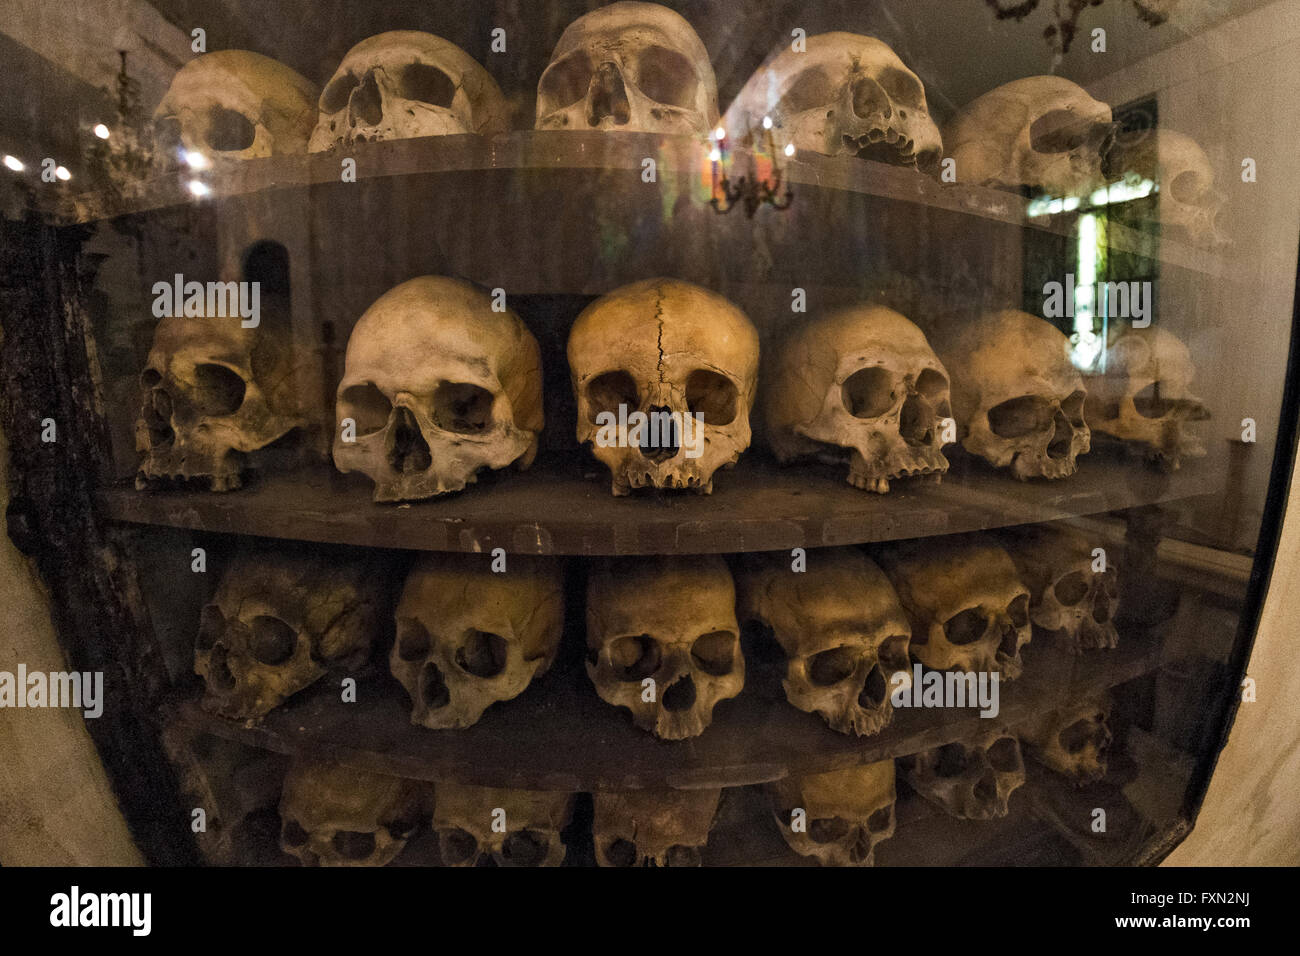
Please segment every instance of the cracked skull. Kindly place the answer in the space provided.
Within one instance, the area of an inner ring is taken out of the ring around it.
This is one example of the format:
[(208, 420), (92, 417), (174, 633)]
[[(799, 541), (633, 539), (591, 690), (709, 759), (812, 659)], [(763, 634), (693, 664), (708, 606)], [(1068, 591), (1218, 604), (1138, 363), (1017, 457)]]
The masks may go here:
[(751, 441), (750, 414), (756, 393), (759, 346), (757, 331), (742, 312), (721, 296), (689, 283), (668, 279), (651, 279), (622, 287), (589, 305), (574, 322), (566, 347), (578, 409), (577, 439), (590, 444), (595, 457), (611, 469), (613, 494), (626, 495), (633, 489), (648, 487), (711, 492), (714, 472), (735, 463)]
[(1116, 570), (1107, 562), (1104, 572), (1093, 569), (1097, 560), (1087, 539), (1071, 529), (1039, 525), (1009, 529), (998, 538), (1017, 566), (1018, 574), (1030, 591), (1030, 614), (1033, 624), (1045, 631), (1059, 633), (1078, 651), (1117, 647), (1118, 637), (1115, 622), (1119, 594)]
[(1030, 641), (1029, 592), (1021, 582), (1012, 559), (993, 539), (978, 534), (902, 542), (880, 548), (873, 554), (891, 581), (911, 622), (910, 655), (927, 667), (938, 671), (997, 672), (1003, 681), (1016, 679), (1022, 670), (1021, 648)]
[(540, 130), (607, 130), (704, 135), (716, 125), (718, 114), (715, 78), (706, 50), (691, 25), (674, 11), (655, 3), (617, 2), (592, 11), (572, 23), (563, 33), (539, 82), (535, 127)]
[(1171, 130), (1154, 128), (1135, 141), (1112, 151), (1108, 158), (1108, 166), (1127, 180), (1138, 182), (1150, 180), (1159, 184), (1159, 220), (1162, 224), (1181, 228), (1192, 241), (1223, 241), (1216, 228), (1216, 219), (1223, 205), (1223, 198), (1214, 191), (1214, 169), (1201, 147), (1190, 136)]
[(310, 138), (310, 152), (358, 143), (455, 134), (496, 135), (508, 131), (508, 112), (503, 93), (485, 69), (459, 47), (437, 36), (417, 31), (391, 31), (367, 38), (350, 49), (319, 97), (319, 117)]
[(1008, 468), (1017, 479), (1069, 477), (1077, 470), (1077, 456), (1089, 452), (1091, 433), (1084, 416), (1085, 391), (1080, 374), (1071, 363), (1069, 339), (1046, 320), (1012, 309), (985, 315), (963, 327), (951, 345), (941, 353), (952, 376), (952, 400), (964, 448), (998, 468)]
[(893, 835), (895, 828), (895, 767), (893, 759), (825, 773), (783, 779), (768, 785), (774, 817), (785, 841), (796, 853), (817, 859), (822, 866), (873, 866), (875, 846)]
[(176, 164), (186, 159), (181, 152), (202, 154), (206, 160), (238, 160), (305, 153), (315, 120), (317, 87), (287, 66), (259, 54), (239, 49), (209, 52), (189, 62), (179, 70), (153, 116), (154, 145), (162, 162)]
[(1081, 87), (1059, 76), (1032, 76), (1010, 82), (982, 96), (963, 108), (944, 130), (943, 139), (949, 156), (955, 160), (958, 182), (1026, 188), (1059, 197), (1082, 195), (1106, 184), (1100, 166), (1115, 134), (1109, 105), (1092, 99)]
[(593, 793), (594, 809), (593, 836), (597, 861), (600, 866), (688, 867), (701, 865), (701, 853), (707, 842), (721, 794), (721, 789), (700, 790), (641, 790), (622, 793)]
[(543, 560), (512, 555), (508, 575), (490, 572), (484, 556), (424, 554), (408, 575), (396, 612), (396, 637), (389, 659), (390, 669), (412, 700), (411, 722), (429, 728), (463, 728), (474, 724), (493, 703), (512, 699), (524, 691), (533, 679), (546, 671), (554, 659), (563, 627), (563, 589), (559, 566)]
[(566, 855), (560, 832), (569, 824), (572, 808), (572, 795), (568, 793), (480, 787), (447, 782), (436, 784), (433, 827), (437, 834), (442, 862), (449, 866), (481, 866), (526, 867), (559, 866)]
[(726, 129), (757, 130), (765, 117), (770, 118), (781, 138), (799, 149), (827, 155), (846, 155), (933, 172), (938, 168), (943, 149), (939, 131), (930, 116), (924, 86), (888, 45), (873, 37), (844, 32), (834, 32), (807, 37), (805, 53), (785, 47), (750, 78), (726, 116)]
[[(489, 295), (460, 280), (427, 276), (406, 281), (381, 296), (358, 321), (348, 341), (345, 373), (338, 390), (336, 412), (339, 424), (334, 445), (334, 462), (341, 472), (361, 471), (374, 481), (374, 500), (382, 502), (415, 500), (460, 490), (476, 480), (480, 468), (529, 467), (536, 452), (543, 419), (541, 359), (536, 340), (512, 311), (495, 312)], [(348, 442), (344, 424), (354, 422), (355, 441)]]
[(721, 558), (712, 555), (687, 558), (610, 559), (593, 566), (588, 583), (587, 606), (588, 673), (602, 700), (629, 709), (636, 725), (668, 741), (697, 736), (710, 724), (716, 702), (737, 696), (743, 687), (745, 670), (735, 612), (735, 590), (730, 572)]
[(942, 452), (944, 424), (951, 416), (948, 375), (919, 328), (898, 313), (884, 307), (866, 306), (844, 310), (803, 326), (781, 350), (773, 379), (765, 384), (763, 403), (773, 451), (782, 462), (810, 455), (848, 461), (848, 482), (865, 490), (886, 494), (893, 479), (924, 474), (938, 481), (949, 466)]
[(1106, 775), (1109, 752), (1113, 738), (1107, 722), (1110, 708), (1109, 701), (1103, 694), (1054, 711), (1029, 726), (1023, 734), (1031, 755), (1042, 764), (1069, 778), (1078, 786), (1096, 782)]
[(298, 760), (293, 763), (285, 777), (280, 804), (281, 829), (280, 842), (282, 849), (308, 866), (385, 866), (401, 852), (409, 836), (418, 828), (425, 814), (419, 787), (411, 781), (375, 774), (336, 764)]
[(899, 762), (905, 778), (917, 793), (953, 816), (965, 819), (985, 820), (1008, 815), (1010, 794), (1025, 782), (1025, 771), (1018, 739), (1009, 733), (993, 730), (975, 736), (968, 740), (954, 742), (903, 758)]
[(195, 648), (195, 671), (207, 685), (203, 706), (223, 716), (242, 719), (258, 718), (330, 672), (350, 671), (367, 661), (379, 623), (381, 602), (362, 563), (343, 564), (291, 555), (248, 554), (236, 558), (223, 575), (213, 600), (203, 608)]
[(1190, 388), (1195, 372), (1188, 347), (1174, 335), (1158, 327), (1127, 328), (1121, 326), (1113, 333), (1104, 357), (1104, 371), (1095, 371), (1088, 376), (1089, 394), (1084, 408), (1095, 431), (1129, 443), (1143, 454), (1149, 462), (1167, 473), (1178, 469), (1184, 457), (1201, 457), (1207, 453), (1203, 442), (1188, 424), (1208, 419), (1211, 413)]
[(757, 620), (771, 629), (787, 658), (784, 688), (788, 700), (798, 709), (819, 714), (833, 729), (846, 734), (871, 735), (886, 727), (894, 714), (889, 692), (893, 673), (910, 671), (908, 648), (911, 626), (891, 584), (879, 567), (854, 548), (809, 550), (807, 573), (792, 573), (787, 558), (757, 562), (740, 576), (742, 620)]
[(136, 486), (143, 488), (153, 481), (180, 481), (195, 479), (214, 492), (239, 488), (250, 465), (249, 453), (262, 449), (308, 422), (294, 375), (299, 358), (288, 334), (266, 322), (255, 328), (243, 328), (237, 319), (165, 317), (157, 325), (151, 350), (139, 380), (142, 407), (135, 427), (135, 446), (141, 457)]

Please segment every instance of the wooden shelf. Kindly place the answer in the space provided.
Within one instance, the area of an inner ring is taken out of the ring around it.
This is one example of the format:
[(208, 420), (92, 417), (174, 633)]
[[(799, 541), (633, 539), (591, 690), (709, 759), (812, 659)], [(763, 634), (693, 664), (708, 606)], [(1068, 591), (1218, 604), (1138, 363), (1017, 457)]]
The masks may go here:
[(723, 553), (844, 545), (964, 532), (1102, 513), (1213, 493), (1213, 476), (1192, 464), (1171, 477), (1103, 454), (1084, 458), (1079, 473), (1065, 480), (1021, 482), (964, 457), (939, 485), (900, 481), (888, 495), (868, 494), (848, 484), (839, 470), (821, 466), (781, 468), (757, 458), (716, 476), (713, 495), (611, 496), (608, 475), (584, 471), (569, 457), (540, 463), (530, 471), (491, 473), (462, 493), (441, 499), (398, 506), (374, 504), (368, 481), (323, 470), (265, 475), (236, 492), (142, 491), (119, 485), (100, 492), (105, 516), (125, 522), (275, 538), (426, 551), (487, 552), (498, 546), (513, 554), (626, 555), (676, 553)]
[(385, 670), (358, 675), (358, 702), (344, 705), (334, 686), (306, 691), (252, 726), (212, 716), (191, 699), (176, 702), (174, 718), (190, 729), (281, 754), (300, 754), (401, 777), (542, 790), (613, 791), (658, 787), (687, 789), (757, 784), (801, 773), (820, 772), (900, 756), (947, 743), (993, 724), (1013, 727), (1058, 704), (1064, 696), (1086, 695), (1133, 679), (1159, 666), (1159, 644), (1152, 636), (1126, 637), (1117, 650), (1079, 655), (1044, 636), (1027, 646), (1025, 675), (1001, 688), (999, 716), (986, 720), (973, 709), (898, 709), (891, 724), (878, 735), (860, 738), (835, 733), (817, 716), (794, 709), (780, 692), (779, 677), (760, 662), (748, 661), (746, 688), (738, 698), (718, 704), (712, 725), (697, 739), (667, 743), (635, 727), (626, 712), (600, 700), (581, 666), (556, 667), (516, 699), (493, 706), (476, 725), (461, 731), (433, 731), (410, 724), (407, 696)]

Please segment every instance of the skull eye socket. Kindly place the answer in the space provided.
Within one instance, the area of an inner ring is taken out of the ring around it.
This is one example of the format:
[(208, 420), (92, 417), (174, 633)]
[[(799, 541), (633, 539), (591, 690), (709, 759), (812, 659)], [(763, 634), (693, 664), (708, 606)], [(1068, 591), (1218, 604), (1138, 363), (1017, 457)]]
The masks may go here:
[(424, 660), (428, 655), (432, 644), (429, 633), (422, 623), (415, 619), (407, 618), (398, 621), (397, 650), (399, 658), (404, 661)]
[(504, 638), (496, 634), (471, 629), (456, 654), (456, 663), (460, 668), (473, 676), (486, 679), (497, 676), (505, 670), (508, 657), (508, 644)]
[(661, 660), (661, 652), (658, 641), (648, 635), (622, 636), (609, 645), (609, 659), (615, 670), (616, 679), (626, 681), (639, 681), (651, 675), (659, 668)]
[(335, 113), (344, 109), (347, 105), (352, 92), (360, 83), (359, 79), (351, 73), (347, 73), (333, 79), (326, 87), (319, 100), (319, 108), (322, 113)]
[(586, 95), (590, 85), (593, 72), (586, 54), (580, 51), (551, 65), (545, 72), (539, 84), (539, 98), (553, 110), (569, 106), (583, 99)]
[(1060, 744), (1068, 753), (1075, 754), (1080, 753), (1089, 742), (1093, 740), (1095, 726), (1093, 718), (1082, 718), (1061, 731), (1059, 735)]
[(597, 424), (596, 416), (603, 412), (609, 412), (617, 415), (618, 408), (623, 405), (630, 410), (639, 408), (639, 396), (637, 387), (631, 375), (627, 371), (615, 370), (594, 377), (587, 386), (587, 394), (591, 424)]
[(730, 673), (734, 665), (735, 635), (725, 631), (715, 631), (703, 635), (696, 639), (691, 650), (691, 656), (697, 667), (712, 676), (722, 676)]
[(642, 93), (658, 103), (681, 108), (692, 108), (695, 104), (699, 84), (695, 71), (688, 59), (676, 51), (660, 46), (649, 46), (641, 52), (637, 61), (637, 71), (636, 84)]
[(988, 620), (980, 608), (968, 608), (951, 617), (943, 626), (948, 642), (954, 645), (966, 645), (976, 642), (984, 636), (988, 628)]
[(1186, 171), (1173, 178), (1168, 187), (1168, 193), (1175, 201), (1187, 204), (1195, 204), (1205, 190), (1206, 185), (1198, 174), (1192, 171)]
[(420, 63), (412, 63), (402, 69), (398, 84), (399, 95), (405, 99), (419, 101), (443, 108), (450, 108), (455, 97), (456, 85), (448, 75), (436, 67)]
[(888, 637), (879, 647), (877, 656), (881, 666), (890, 668), (894, 671), (907, 669), (909, 662), (908, 648), (911, 638), (905, 634), (899, 634)]
[(1018, 596), (1008, 605), (1007, 614), (1015, 628), (1023, 628), (1029, 624), (1029, 599), (1028, 595), (1023, 594)]
[(916, 378), (915, 389), (918, 394), (932, 402), (942, 399), (949, 392), (949, 382), (943, 374), (933, 369), (924, 369)]
[(345, 389), (341, 397), (341, 418), (352, 418), (356, 425), (356, 429), (358, 437), (373, 434), (388, 425), (392, 410), (392, 404), (379, 388), (372, 383), (367, 383), (351, 386)]
[(372, 832), (349, 831), (336, 831), (332, 839), (332, 844), (336, 852), (345, 859), (354, 860), (363, 860), (368, 858), (374, 853), (376, 846), (375, 836)]
[(808, 837), (815, 843), (822, 844), (836, 842), (845, 838), (852, 828), (850, 822), (842, 818), (836, 817), (814, 819), (808, 823)]
[(478, 841), (473, 835), (462, 829), (454, 828), (440, 830), (438, 835), (440, 854), (443, 864), (454, 865), (468, 862), (478, 854)]
[(636, 845), (630, 840), (620, 838), (610, 842), (605, 851), (606, 862), (615, 867), (630, 867), (635, 865), (637, 857)]
[(1036, 153), (1055, 153), (1068, 152), (1080, 148), (1088, 142), (1093, 124), (1081, 119), (1069, 110), (1052, 110), (1039, 117), (1032, 123), (1029, 131), (1031, 147)]
[(686, 381), (686, 402), (691, 413), (702, 415), (704, 423), (711, 426), (724, 426), (730, 424), (735, 418), (738, 402), (738, 393), (735, 384), (721, 374), (703, 369), (691, 372)]
[(897, 397), (892, 373), (884, 367), (875, 366), (859, 370), (848, 377), (842, 385), (843, 402), (846, 409), (856, 418), (869, 419), (881, 417), (892, 409)]
[(538, 866), (545, 860), (550, 839), (544, 834), (538, 831), (525, 829), (508, 835), (502, 842), (501, 856), (512, 865), (527, 867)]
[(893, 810), (892, 806), (887, 806), (879, 809), (872, 813), (869, 817), (866, 824), (868, 830), (873, 833), (878, 833), (888, 829), (892, 821), (893, 815)]
[(861, 651), (842, 646), (823, 651), (814, 655), (808, 663), (807, 670), (811, 682), (817, 686), (828, 686), (839, 683), (854, 674)]
[(139, 379), (141, 388), (147, 391), (157, 387), (161, 384), (162, 378), (161, 374), (157, 371), (151, 368), (146, 368), (141, 374)]
[(1137, 413), (1146, 418), (1160, 418), (1169, 414), (1174, 409), (1174, 403), (1161, 398), (1159, 390), (1159, 381), (1155, 381), (1137, 393), (1133, 400)]
[(1053, 590), (1056, 598), (1062, 605), (1073, 606), (1081, 602), (1087, 594), (1088, 586), (1081, 571), (1074, 571), (1064, 576), (1055, 583)]
[(247, 149), (253, 145), (256, 135), (255, 127), (246, 117), (235, 111), (215, 106), (209, 111), (208, 118), (207, 145), (212, 149), (220, 152), (241, 151)]
[(968, 761), (967, 751), (963, 744), (953, 742), (942, 746), (939, 750), (934, 769), (936, 776), (943, 778), (950, 778), (962, 774), (966, 769)]
[(895, 103), (921, 110), (925, 107), (924, 88), (917, 78), (897, 68), (886, 67), (875, 79)]
[(252, 636), (250, 646), (253, 656), (261, 663), (268, 665), (281, 665), (292, 657), (296, 648), (297, 635), (289, 625), (280, 619), (268, 616), (258, 616), (253, 619), (251, 627)]
[(829, 107), (836, 99), (834, 87), (828, 75), (822, 69), (809, 69), (802, 72), (781, 99), (777, 111), (786, 115), (798, 113), (821, 107)]
[(436, 426), (445, 431), (466, 434), (476, 434), (487, 430), (492, 422), (493, 394), (487, 390), (471, 383), (443, 382), (436, 390), (433, 400), (433, 419)]
[(302, 847), (308, 842), (309, 835), (301, 825), (295, 820), (290, 819), (284, 822), (281, 833), (282, 840), (287, 845), (293, 847)]
[(189, 398), (201, 414), (207, 416), (223, 416), (233, 414), (242, 406), (246, 387), (243, 379), (234, 371), (224, 366), (206, 363), (197, 365), (194, 370), (194, 387)]
[(988, 411), (988, 417), (991, 430), (1001, 438), (1018, 438), (1048, 430), (1054, 418), (1055, 409), (1044, 397), (1027, 395), (1001, 402)]
[(1018, 741), (1012, 737), (1003, 737), (994, 742), (987, 750), (987, 757), (990, 764), (995, 771), (1002, 773), (1015, 772), (1021, 769), (1021, 759)]
[(196, 650), (203, 652), (210, 651), (224, 631), (225, 623), (224, 617), (218, 607), (214, 605), (207, 605), (202, 610), (199, 630), (195, 642)]

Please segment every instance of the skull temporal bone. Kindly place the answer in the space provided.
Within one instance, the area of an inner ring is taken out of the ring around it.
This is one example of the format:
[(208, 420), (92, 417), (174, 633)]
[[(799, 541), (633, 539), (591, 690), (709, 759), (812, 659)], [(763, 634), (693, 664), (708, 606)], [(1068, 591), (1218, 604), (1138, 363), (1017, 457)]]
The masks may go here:
[[(745, 668), (735, 611), (735, 588), (730, 572), (720, 556), (607, 559), (593, 566), (588, 581), (587, 608), (588, 673), (602, 700), (631, 710), (634, 724), (668, 741), (697, 736), (710, 724), (716, 703), (739, 695), (744, 683)], [(653, 686), (653, 699), (646, 700), (646, 687)]]
[(480, 468), (529, 467), (536, 452), (543, 414), (540, 349), (532, 335), (512, 311), (494, 312), (489, 295), (460, 280), (429, 276), (406, 281), (383, 294), (361, 317), (349, 338), (344, 376), (338, 390), (337, 419), (355, 421), (356, 441), (347, 443), (341, 426), (335, 437), (334, 462), (341, 472), (362, 471), (375, 482), (375, 501), (413, 500), (459, 490), (476, 480)]
[(999, 468), (1009, 468), (1018, 479), (1067, 477), (1076, 471), (1078, 456), (1089, 451), (1091, 434), (1084, 417), (1085, 391), (1082, 378), (1071, 362), (1069, 340), (1048, 321), (1013, 309), (986, 314), (965, 326), (942, 353), (952, 377), (952, 401), (965, 449)]
[[(749, 416), (756, 395), (759, 344), (757, 332), (742, 312), (724, 298), (693, 284), (671, 279), (651, 279), (624, 286), (589, 305), (575, 320), (567, 344), (572, 383), (578, 404), (577, 441), (591, 444), (595, 457), (611, 469), (613, 494), (626, 495), (634, 488), (653, 487), (711, 492), (714, 471), (735, 463), (752, 439)], [(629, 446), (627, 429), (621, 429), (616, 441), (606, 441), (597, 419), (605, 412), (617, 419), (620, 405), (651, 417), (669, 414), (691, 431), (692, 440), (699, 443), (700, 455), (691, 458), (681, 437), (670, 447)], [(702, 416), (702, 432), (695, 423), (697, 414)]]
[(769, 627), (788, 658), (783, 687), (789, 701), (800, 710), (818, 713), (835, 731), (870, 736), (887, 726), (893, 715), (890, 692), (893, 673), (909, 671), (910, 624), (893, 588), (879, 567), (854, 548), (810, 550), (808, 573), (792, 573), (785, 559), (765, 560), (740, 575), (742, 619), (761, 621)]
[(570, 793), (480, 787), (448, 782), (436, 784), (432, 824), (438, 836), (442, 863), (451, 866), (495, 865), (509, 867), (559, 866), (563, 861), (566, 851), (560, 833), (570, 822), (573, 800)]
[(310, 139), (310, 151), (317, 152), (341, 145), (439, 135), (468, 134), (491, 136), (508, 131), (506, 102), (496, 82), (479, 63), (454, 44), (435, 35), (414, 31), (391, 31), (364, 39), (348, 52), (319, 98), (319, 118)]
[(659, 790), (648, 789), (621, 793), (593, 793), (594, 809), (593, 834), (597, 862), (602, 866), (630, 866), (677, 867), (701, 865), (701, 852), (706, 844), (721, 795), (721, 789), (689, 790)]
[(995, 729), (978, 734), (966, 740), (954, 742), (903, 758), (899, 764), (908, 782), (922, 797), (958, 818), (984, 820), (1008, 815), (1010, 794), (1025, 783), (1025, 769), (1018, 739), (1013, 735)]
[(911, 622), (911, 656), (930, 669), (975, 673), (998, 672), (1002, 681), (1014, 680), (1022, 672), (1021, 648), (1032, 639), (1028, 589), (1022, 584), (1010, 556), (991, 538), (980, 534), (894, 543), (872, 552), (896, 590)]
[(153, 116), (155, 145), (163, 162), (178, 163), (180, 149), (200, 153), (209, 160), (239, 160), (305, 153), (315, 117), (316, 86), (287, 66), (251, 51), (228, 50), (211, 52), (190, 61), (178, 71)]
[(538, 85), (536, 129), (588, 130), (592, 129), (703, 135), (714, 128), (718, 117), (716, 82), (705, 47), (689, 23), (677, 13), (659, 4), (624, 1), (599, 8), (575, 20), (562, 34)]
[(805, 53), (785, 48), (751, 77), (727, 114), (727, 128), (752, 129), (766, 116), (797, 149), (829, 155), (850, 155), (930, 172), (937, 169), (943, 150), (940, 132), (930, 116), (923, 84), (886, 43), (872, 37), (844, 32), (834, 32), (807, 37)]
[(782, 462), (836, 448), (836, 455), (849, 455), (848, 482), (865, 490), (886, 493), (891, 480), (910, 475), (931, 475), (938, 481), (949, 465), (942, 453), (943, 422), (951, 416), (948, 374), (919, 328), (901, 315), (884, 307), (868, 306), (842, 310), (802, 327), (782, 349), (773, 378), (764, 391), (764, 410), (774, 452)]
[[(798, 854), (815, 858), (824, 866), (873, 866), (875, 846), (893, 835), (895, 828), (895, 767), (893, 759), (829, 772), (779, 780), (767, 786), (774, 816), (786, 843)], [(806, 829), (796, 832), (792, 825), (796, 809), (803, 809)]]
[(510, 575), (492, 573), (486, 566), (469, 564), (486, 556), (425, 554), (408, 575), (396, 612), (396, 637), (390, 656), (390, 671), (402, 683), (412, 701), (411, 723), (431, 728), (463, 728), (474, 724), (493, 703), (515, 698), (551, 666), (563, 631), (563, 588), (558, 564), (522, 556), (512, 557)]

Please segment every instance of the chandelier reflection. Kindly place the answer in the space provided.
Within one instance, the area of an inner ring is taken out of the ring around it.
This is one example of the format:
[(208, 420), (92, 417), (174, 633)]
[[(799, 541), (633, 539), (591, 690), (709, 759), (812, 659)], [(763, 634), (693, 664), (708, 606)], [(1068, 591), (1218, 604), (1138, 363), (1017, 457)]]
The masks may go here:
[[(746, 137), (753, 142), (753, 148), (749, 155), (749, 168), (747, 174), (733, 180), (728, 169), (729, 154), (726, 131), (721, 125), (712, 134), (714, 144), (710, 152), (712, 190), (709, 205), (719, 214), (728, 213), (739, 206), (744, 209), (747, 217), (752, 218), (761, 206), (767, 205), (782, 212), (791, 206), (794, 196), (790, 186), (784, 183), (784, 172), (779, 163), (779, 155), (772, 132), (772, 120), (764, 116), (762, 135)], [(787, 144), (782, 152), (786, 158), (793, 157), (795, 150), (793, 144)]]

